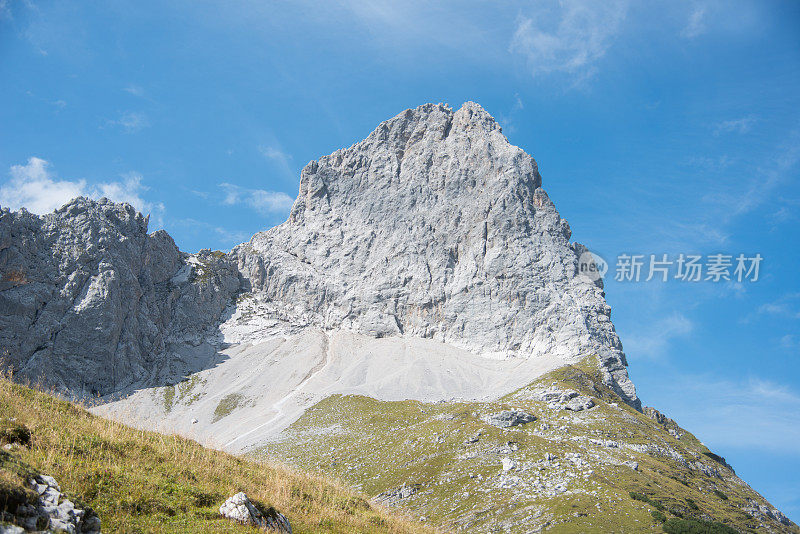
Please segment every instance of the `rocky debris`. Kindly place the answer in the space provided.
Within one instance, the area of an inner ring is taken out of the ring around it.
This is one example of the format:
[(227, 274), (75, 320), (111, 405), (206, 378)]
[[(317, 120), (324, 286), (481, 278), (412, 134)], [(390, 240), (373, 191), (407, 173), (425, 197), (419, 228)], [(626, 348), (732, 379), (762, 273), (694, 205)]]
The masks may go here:
[(504, 411), (486, 416), (482, 419), (487, 423), (498, 428), (508, 428), (531, 422), (536, 420), (535, 416), (521, 410), (504, 410)]
[(735, 472), (731, 465), (725, 460), (725, 458), (718, 455), (709, 451), (705, 451), (707, 452), (703, 452), (703, 455), (721, 465), (725, 467), (735, 474)]
[(688, 463), (688, 466), (692, 469), (701, 472), (707, 476), (722, 479), (722, 475), (718, 469), (712, 466), (708, 465), (703, 462), (697, 461)]
[(36, 493), (38, 497), (36, 502), (20, 504), (13, 513), (0, 513), (0, 520), (10, 521), (16, 524), (18, 531), (9, 526), (7, 532), (21, 532), (19, 528), (30, 531), (56, 532), (66, 534), (99, 534), (101, 530), (101, 519), (90, 509), (79, 509), (75, 507), (74, 503), (64, 496), (59, 485), (53, 477), (42, 475), (37, 475), (29, 481), (29, 485)]
[(643, 413), (660, 425), (671, 435), (677, 439), (681, 439), (685, 432), (682, 430), (674, 420), (666, 416), (654, 408), (650, 407), (643, 407)]
[(752, 499), (747, 499), (747, 505), (743, 507), (743, 510), (751, 515), (762, 519), (767, 518), (777, 521), (782, 524), (790, 527), (793, 523), (781, 512), (777, 509), (769, 506), (766, 504), (762, 504)]
[(397, 505), (414, 495), (418, 491), (421, 486), (420, 484), (409, 484), (403, 483), (400, 487), (391, 489), (380, 493), (372, 499), (373, 501), (380, 504), (391, 505)]
[(583, 410), (587, 410), (595, 406), (594, 400), (587, 396), (578, 396), (569, 400), (563, 407), (565, 410), (569, 410), (577, 412)]
[(240, 492), (227, 499), (219, 509), (220, 514), (224, 517), (245, 525), (249, 525), (257, 527), (264, 531), (291, 534), (292, 530), (289, 520), (282, 514), (271, 507), (262, 513), (249, 499), (244, 492)]
[(639, 466), (638, 462), (634, 461), (624, 461), (623, 460), (622, 465), (626, 466), (632, 469), (633, 470), (638, 471)]
[(551, 388), (538, 395), (538, 399), (548, 403), (548, 407), (552, 409), (561, 409), (575, 411), (575, 412), (589, 409), (595, 406), (594, 400), (590, 397), (584, 395), (580, 395), (576, 390), (560, 390), (555, 388)]
[(25, 531), (26, 530), (16, 525), (6, 524), (0, 524), (0, 534), (24, 534)]
[(597, 439), (589, 438), (589, 442), (595, 445), (612, 448), (619, 448), (619, 442), (613, 440), (603, 439)]
[(501, 462), (503, 471), (508, 471), (514, 469), (517, 465), (515, 461), (510, 458), (506, 457), (504, 458), (503, 458)]
[(465, 445), (470, 445), (479, 442), (480, 438), (482, 434), (482, 430), (478, 430), (473, 436), (470, 436), (465, 439), (464, 444)]

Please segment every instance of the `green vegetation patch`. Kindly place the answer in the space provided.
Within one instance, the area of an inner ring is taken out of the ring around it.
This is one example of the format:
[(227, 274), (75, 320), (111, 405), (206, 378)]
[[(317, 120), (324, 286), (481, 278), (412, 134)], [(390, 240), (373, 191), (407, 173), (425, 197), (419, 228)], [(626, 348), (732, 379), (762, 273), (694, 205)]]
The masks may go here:
[(163, 388), (163, 397), (162, 402), (165, 412), (169, 413), (172, 409), (174, 403), (175, 397), (175, 385), (170, 385)]
[(31, 445), (31, 432), (26, 426), (8, 418), (0, 419), (0, 445), (15, 444), (25, 446)]
[(673, 518), (666, 521), (663, 525), (664, 532), (668, 534), (739, 534), (739, 531), (727, 525), (718, 522), (690, 519), (683, 519)]
[(245, 397), (239, 393), (231, 393), (222, 398), (215, 409), (212, 422), (216, 422), (232, 413), (233, 411), (244, 403)]
[(660, 522), (658, 523), (663, 523), (667, 521), (667, 518), (664, 513), (658, 510), (653, 510), (652, 512), (651, 510), (651, 515), (655, 521)]
[(648, 496), (644, 494), (640, 493), (633, 492), (629, 492), (630, 497), (635, 500), (647, 503), (656, 508), (657, 510), (662, 511), (665, 509), (665, 506), (659, 502), (652, 499)]

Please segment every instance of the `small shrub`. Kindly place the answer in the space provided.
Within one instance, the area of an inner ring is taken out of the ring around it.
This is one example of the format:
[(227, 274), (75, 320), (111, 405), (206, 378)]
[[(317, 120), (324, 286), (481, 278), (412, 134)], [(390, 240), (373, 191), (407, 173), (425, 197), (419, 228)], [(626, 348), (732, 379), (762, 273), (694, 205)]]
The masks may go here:
[(738, 534), (738, 531), (728, 526), (721, 523), (701, 520), (672, 518), (666, 521), (663, 525), (663, 530), (668, 534)]
[(16, 444), (24, 446), (29, 446), (31, 442), (31, 431), (24, 425), (8, 419), (0, 419), (0, 445), (11, 444)]
[(172, 385), (164, 387), (163, 393), (163, 405), (164, 409), (168, 414), (172, 409), (175, 397), (175, 387)]
[(717, 495), (720, 499), (724, 500), (728, 500), (728, 498), (726, 494), (721, 491), (717, 489), (714, 489), (713, 491), (715, 495)]
[(244, 399), (243, 395), (239, 393), (233, 393), (227, 395), (221, 399), (214, 411), (214, 416), (212, 422), (216, 422), (230, 414), (241, 404)]
[(657, 509), (657, 510), (662, 511), (665, 509), (664, 505), (659, 502), (655, 501), (648, 496), (640, 493), (633, 492), (629, 492), (630, 497), (635, 500), (649, 504)]
[(699, 508), (698, 506), (693, 499), (689, 498), (686, 498), (685, 500), (690, 508), (693, 510), (699, 510)]
[(665, 515), (660, 511), (656, 510), (652, 510), (651, 514), (654, 520), (660, 523), (664, 523), (667, 519)]

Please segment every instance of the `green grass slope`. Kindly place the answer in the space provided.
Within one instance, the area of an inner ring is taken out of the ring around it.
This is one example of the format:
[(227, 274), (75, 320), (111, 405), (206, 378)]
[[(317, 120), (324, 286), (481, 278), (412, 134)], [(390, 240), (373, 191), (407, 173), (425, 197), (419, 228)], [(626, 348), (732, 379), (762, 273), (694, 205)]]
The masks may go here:
[[(252, 453), (259, 458), (275, 458), (341, 479), (384, 502), (401, 507), (413, 516), (456, 530), (483, 532), (707, 532), (800, 532), (795, 524), (783, 524), (756, 508), (769, 505), (692, 435), (668, 420), (659, 422), (627, 406), (601, 382), (595, 357), (580, 364), (561, 368), (493, 403), (467, 402), (426, 403), (414, 401), (383, 402), (361, 396), (335, 396), (317, 404), (283, 434), (281, 439)], [(539, 399), (542, 391), (553, 388), (576, 390), (593, 398), (596, 407), (578, 412), (552, 408)], [(506, 429), (497, 428), (484, 422), (484, 416), (506, 409), (522, 409), (538, 417), (536, 421)], [(515, 467), (504, 471), (502, 461), (507, 458)]]
[(81, 507), (90, 507), (101, 517), (103, 532), (215, 533), (220, 532), (253, 532), (252, 528), (235, 524), (221, 517), (217, 511), (224, 500), (241, 490), (262, 506), (273, 506), (288, 517), (296, 533), (404, 533), (432, 531), (368, 503), (364, 497), (323, 477), (243, 459), (203, 447), (191, 440), (133, 429), (92, 415), (81, 407), (15, 383), (4, 377), (0, 379), (0, 445), (14, 444), (8, 450), (0, 448), (0, 510), (13, 511), (18, 504), (37, 497), (24, 483), (34, 472), (54, 476), (67, 496)]

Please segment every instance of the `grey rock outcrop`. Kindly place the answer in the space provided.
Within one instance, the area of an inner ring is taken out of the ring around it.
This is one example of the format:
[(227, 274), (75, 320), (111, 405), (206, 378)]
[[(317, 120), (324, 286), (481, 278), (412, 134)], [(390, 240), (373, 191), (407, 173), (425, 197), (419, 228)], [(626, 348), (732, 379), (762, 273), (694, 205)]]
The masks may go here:
[(227, 499), (220, 508), (219, 512), (224, 517), (245, 525), (255, 526), (264, 531), (291, 534), (292, 530), (289, 520), (282, 514), (278, 512), (273, 508), (269, 508), (264, 514), (252, 503), (244, 492), (240, 492)]
[(238, 271), (224, 256), (207, 251), (191, 257), (180, 252), (166, 231), (147, 233), (148, 220), (128, 205), (77, 198), (54, 212), (40, 217), (24, 211), (0, 210), (0, 349), (18, 376), (78, 394), (106, 395), (148, 378), (165, 365), (184, 366), (188, 372), (196, 363), (204, 331), (216, 328), (220, 314), (239, 287)]
[(555, 409), (563, 409), (577, 412), (589, 409), (595, 406), (594, 400), (590, 396), (580, 395), (576, 390), (561, 390), (555, 388), (539, 393), (538, 399), (548, 403), (548, 407)]
[(495, 120), (477, 104), (469, 102), (455, 112), (446, 105), (428, 104), (406, 111), (379, 125), (365, 140), (308, 164), (302, 171), (299, 195), (286, 222), (256, 236), (233, 251), (249, 289), (271, 305), (274, 318), (294, 324), (347, 329), (373, 336), (407, 335), (432, 338), (486, 355), (529, 357), (558, 357), (570, 362), (591, 352), (601, 356), (605, 382), (630, 403), (639, 406), (634, 387), (627, 375), (625, 355), (610, 319), (610, 308), (605, 302), (602, 285), (578, 273), (578, 259), (586, 248), (570, 241), (571, 231), (541, 186), (541, 179), (534, 159), (508, 142)]
[[(101, 520), (93, 511), (76, 508), (75, 504), (64, 496), (58, 483), (52, 476), (38, 475), (29, 481), (29, 485), (38, 495), (37, 503), (31, 504), (23, 504), (17, 507), (13, 515), (0, 513), (0, 519), (10, 520), (17, 524), (16, 528), (26, 531), (48, 532), (56, 532), (64, 534), (99, 534), (101, 530)], [(8, 532), (15, 532), (10, 526)]]
[(491, 425), (500, 428), (508, 428), (531, 422), (536, 420), (535, 416), (521, 410), (505, 410), (496, 414), (492, 414), (484, 418), (484, 421)]

